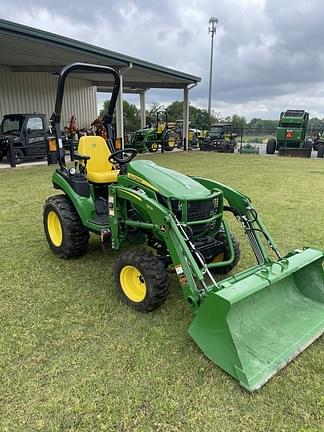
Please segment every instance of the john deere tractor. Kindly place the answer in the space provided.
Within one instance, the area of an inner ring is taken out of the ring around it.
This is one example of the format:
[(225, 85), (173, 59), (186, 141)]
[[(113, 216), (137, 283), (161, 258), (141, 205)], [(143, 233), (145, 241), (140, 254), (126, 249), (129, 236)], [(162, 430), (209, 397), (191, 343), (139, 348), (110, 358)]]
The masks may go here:
[(181, 138), (180, 134), (176, 131), (168, 127), (167, 111), (158, 111), (156, 114), (156, 127), (148, 127), (135, 131), (130, 142), (128, 146), (130, 148), (135, 148), (139, 153), (150, 152), (157, 152), (160, 148), (166, 151), (171, 151), (177, 147), (181, 144)]
[[(117, 295), (123, 302), (141, 312), (151, 312), (165, 301), (169, 293), (168, 270), (174, 270), (183, 293), (184, 300), (193, 313), (193, 320), (189, 328), (190, 335), (206, 356), (238, 380), (249, 392), (258, 388), (324, 332), (324, 276), (323, 267), (324, 251), (313, 248), (298, 249), (282, 256), (248, 197), (217, 181), (197, 176), (190, 177), (157, 165), (151, 161), (136, 159), (137, 151), (133, 148), (115, 151), (112, 142), (111, 123), (120, 84), (119, 75), (115, 70), (106, 66), (75, 63), (64, 68), (59, 75), (55, 108), (51, 118), (51, 135), (48, 139), (48, 164), (59, 164), (52, 176), (53, 187), (60, 192), (46, 200), (43, 215), (45, 235), (50, 248), (58, 257), (68, 259), (83, 255), (87, 250), (90, 232), (97, 234), (106, 247), (121, 251), (114, 268), (114, 281)], [(65, 163), (60, 124), (63, 93), (66, 77), (75, 70), (87, 72), (111, 74), (115, 81), (109, 108), (104, 120), (108, 135), (107, 142), (100, 136), (85, 136), (80, 138), (78, 150), (74, 156), (75, 166), (69, 167)], [(234, 269), (240, 258), (240, 246), (224, 215), (232, 214), (243, 227), (256, 259), (255, 266), (220, 280), (215, 275), (225, 275)]]
[(266, 152), (268, 154), (273, 154), (278, 151), (279, 156), (289, 156), (310, 157), (311, 155), (313, 145), (311, 140), (306, 139), (306, 131), (309, 115), (305, 110), (286, 110), (285, 112), (281, 112), (276, 138), (270, 138), (267, 143)]

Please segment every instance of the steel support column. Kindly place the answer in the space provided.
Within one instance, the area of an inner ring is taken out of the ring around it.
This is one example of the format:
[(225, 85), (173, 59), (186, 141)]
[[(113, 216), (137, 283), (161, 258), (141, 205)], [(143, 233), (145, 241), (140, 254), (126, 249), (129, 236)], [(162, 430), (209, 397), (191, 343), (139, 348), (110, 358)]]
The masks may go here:
[(120, 72), (120, 88), (116, 106), (116, 138), (121, 138), (121, 140), (122, 150), (124, 147), (124, 132), (123, 111), (123, 76)]
[(189, 86), (187, 85), (184, 89), (184, 94), (183, 115), (183, 148), (185, 151), (188, 150), (188, 145), (189, 125)]
[(144, 89), (144, 91), (140, 93), (140, 106), (141, 124), (141, 128), (144, 128), (146, 125), (146, 110), (145, 95), (146, 91)]

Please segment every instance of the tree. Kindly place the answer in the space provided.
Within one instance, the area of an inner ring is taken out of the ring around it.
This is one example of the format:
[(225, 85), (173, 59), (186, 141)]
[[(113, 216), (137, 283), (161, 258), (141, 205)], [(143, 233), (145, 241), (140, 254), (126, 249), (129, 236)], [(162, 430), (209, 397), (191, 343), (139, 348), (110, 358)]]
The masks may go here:
[(235, 113), (232, 117), (232, 121), (231, 121), (233, 130), (234, 129), (241, 129), (245, 127), (246, 127), (247, 122), (244, 116), (240, 116), (236, 114)]
[[(138, 109), (135, 104), (131, 104), (127, 101), (123, 101), (124, 123), (124, 127), (127, 132), (132, 132), (140, 128), (141, 123), (139, 110)], [(106, 100), (104, 103), (103, 108), (100, 112), (100, 114), (99, 114), (101, 118), (106, 114), (109, 106), (110, 101)], [(115, 117), (115, 113), (113, 119), (113, 124), (117, 123), (116, 122)]]
[[(206, 110), (203, 110), (192, 105), (189, 105), (189, 120), (192, 127), (205, 127), (206, 125), (210, 126), (211, 123), (215, 120), (210, 116)], [(183, 119), (183, 101), (175, 101), (167, 107), (168, 119), (170, 121), (174, 121)]]

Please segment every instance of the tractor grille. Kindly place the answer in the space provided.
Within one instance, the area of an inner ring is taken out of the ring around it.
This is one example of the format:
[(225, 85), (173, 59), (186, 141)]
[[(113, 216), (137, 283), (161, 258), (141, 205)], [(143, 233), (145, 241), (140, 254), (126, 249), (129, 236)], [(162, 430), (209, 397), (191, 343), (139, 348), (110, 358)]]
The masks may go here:
[(209, 200), (195, 201), (188, 201), (187, 214), (187, 218), (188, 222), (198, 221), (201, 220), (208, 219), (214, 216), (218, 213), (219, 209), (219, 199), (217, 197)]

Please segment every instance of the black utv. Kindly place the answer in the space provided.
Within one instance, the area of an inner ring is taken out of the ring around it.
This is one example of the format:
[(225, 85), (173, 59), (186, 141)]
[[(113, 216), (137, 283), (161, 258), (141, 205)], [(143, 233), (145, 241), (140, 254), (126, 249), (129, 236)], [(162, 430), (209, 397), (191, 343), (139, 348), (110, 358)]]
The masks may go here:
[(16, 164), (22, 163), (25, 158), (42, 158), (46, 156), (46, 140), (47, 120), (45, 114), (8, 114), (3, 117), (0, 127), (0, 162), (5, 156), (10, 163), (10, 143), (12, 150), (12, 154)]
[(212, 151), (229, 153), (233, 153), (236, 145), (236, 140), (237, 134), (232, 133), (232, 125), (229, 123), (218, 123), (211, 126), (207, 135), (200, 145), (200, 150), (205, 151)]

